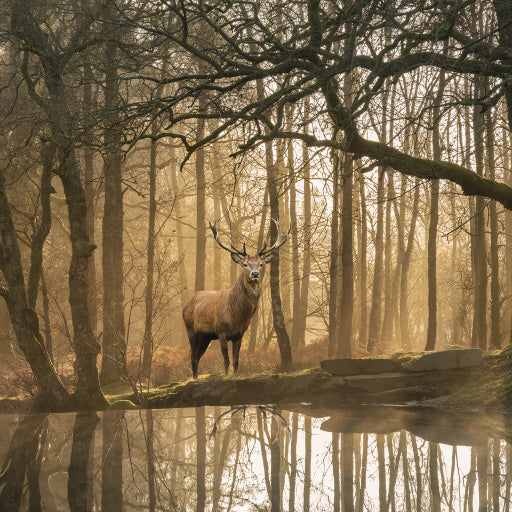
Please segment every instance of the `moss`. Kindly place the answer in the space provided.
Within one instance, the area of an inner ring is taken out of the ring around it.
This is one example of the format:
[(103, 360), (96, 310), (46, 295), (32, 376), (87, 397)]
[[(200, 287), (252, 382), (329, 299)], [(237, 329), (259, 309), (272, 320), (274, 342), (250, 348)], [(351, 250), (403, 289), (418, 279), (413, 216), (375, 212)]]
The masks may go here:
[(123, 400), (118, 400), (111, 403), (110, 404), (107, 408), (107, 410), (132, 410), (139, 409), (139, 407), (131, 401), (126, 399), (121, 399)]
[(126, 382), (115, 382), (117, 383), (112, 383), (102, 386), (103, 393), (107, 396), (114, 396), (123, 395), (128, 392), (132, 391), (132, 387), (130, 383)]

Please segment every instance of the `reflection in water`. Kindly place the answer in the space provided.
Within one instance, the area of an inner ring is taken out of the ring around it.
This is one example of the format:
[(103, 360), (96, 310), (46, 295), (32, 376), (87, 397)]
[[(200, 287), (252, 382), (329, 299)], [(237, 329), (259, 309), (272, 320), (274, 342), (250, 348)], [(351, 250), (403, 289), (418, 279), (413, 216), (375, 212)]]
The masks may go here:
[(244, 409), (210, 408), (47, 415), (0, 416), (4, 436), (0, 451), (0, 511), (104, 511), (121, 512), (125, 510), (172, 511), (301, 510), (359, 512), (369, 510), (392, 511), (510, 511), (512, 475), (512, 448), (504, 438), (507, 429), (503, 419), (479, 417), (471, 418), (378, 408), (353, 410), (317, 410), (295, 407), (287, 409), (252, 408)]
[(74, 424), (70, 460), (68, 468), (68, 493), (69, 507), (72, 512), (86, 512), (93, 509), (93, 489), (92, 482), (93, 466), (92, 462), (93, 452), (93, 443), (97, 424), (100, 420), (95, 412), (84, 412), (76, 415)]

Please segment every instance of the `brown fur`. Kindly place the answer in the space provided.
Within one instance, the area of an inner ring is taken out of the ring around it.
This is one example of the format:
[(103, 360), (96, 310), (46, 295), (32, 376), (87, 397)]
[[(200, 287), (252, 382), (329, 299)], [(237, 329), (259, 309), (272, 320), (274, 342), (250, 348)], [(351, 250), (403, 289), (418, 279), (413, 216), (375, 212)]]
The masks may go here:
[(202, 291), (196, 292), (183, 309), (183, 316), (191, 347), (192, 374), (197, 378), (197, 366), (200, 358), (212, 340), (219, 338), (224, 359), (226, 374), (229, 366), (229, 358), (227, 354), (227, 341), (233, 341), (233, 366), (236, 374), (238, 369), (238, 355), (243, 335), (247, 329), (257, 308), (260, 292), (259, 279), (251, 279), (251, 272), (260, 271), (263, 263), (258, 256), (246, 256), (242, 261), (243, 271), (231, 288), (224, 289), (217, 291)]

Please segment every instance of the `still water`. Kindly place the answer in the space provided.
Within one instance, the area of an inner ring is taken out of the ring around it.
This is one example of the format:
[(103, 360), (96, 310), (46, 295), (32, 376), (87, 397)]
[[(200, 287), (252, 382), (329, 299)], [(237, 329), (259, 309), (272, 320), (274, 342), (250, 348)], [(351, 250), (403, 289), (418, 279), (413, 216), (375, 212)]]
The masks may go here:
[(224, 407), (19, 416), (0, 415), (1, 442), (0, 451), (0, 511), (183, 511), (309, 511), (508, 511), (510, 507), (512, 472), (512, 455), (506, 418), (452, 413), (434, 416), (431, 412), (391, 408), (341, 409), (317, 409), (304, 404), (282, 408), (262, 407), (232, 408)]

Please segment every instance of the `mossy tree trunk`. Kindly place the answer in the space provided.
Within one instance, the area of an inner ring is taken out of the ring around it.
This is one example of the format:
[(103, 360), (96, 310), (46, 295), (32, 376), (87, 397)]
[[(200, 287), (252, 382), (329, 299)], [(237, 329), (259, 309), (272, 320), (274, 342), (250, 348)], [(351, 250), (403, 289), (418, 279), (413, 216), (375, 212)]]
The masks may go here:
[[(69, 271), (69, 292), (76, 358), (75, 366), (78, 378), (74, 397), (79, 405), (100, 407), (104, 406), (106, 401), (100, 387), (96, 360), (100, 349), (91, 328), (88, 304), (89, 287), (88, 276), (88, 266), (90, 257), (95, 246), (91, 245), (86, 230), (86, 200), (76, 155), (73, 128), (73, 115), (69, 107), (67, 92), (63, 77), (64, 71), (72, 53), (69, 49), (60, 52), (51, 47), (45, 34), (33, 17), (29, 16), (32, 8), (26, 0), (14, 3), (11, 12), (11, 25), (15, 36), (30, 48), (30, 52), (36, 55), (44, 71), (44, 80), (48, 93), (48, 100), (43, 100), (37, 95), (27, 71), (29, 52), (25, 52), (24, 67), (24, 77), (32, 98), (45, 107), (52, 138), (57, 147), (58, 168), (55, 172), (62, 182), (67, 205), (71, 245), (71, 261)], [(53, 378), (53, 389), (61, 397), (63, 392)], [(42, 393), (53, 392), (45, 385)], [(17, 308), (15, 317), (23, 313)], [(91, 20), (84, 20), (82, 24), (86, 26)], [(48, 369), (49, 360), (44, 364)], [(48, 354), (44, 351), (44, 357), (48, 358)], [(7, 209), (7, 204), (0, 202)], [(78, 43), (71, 38), (73, 44)], [(85, 27), (80, 26), (80, 32)]]

